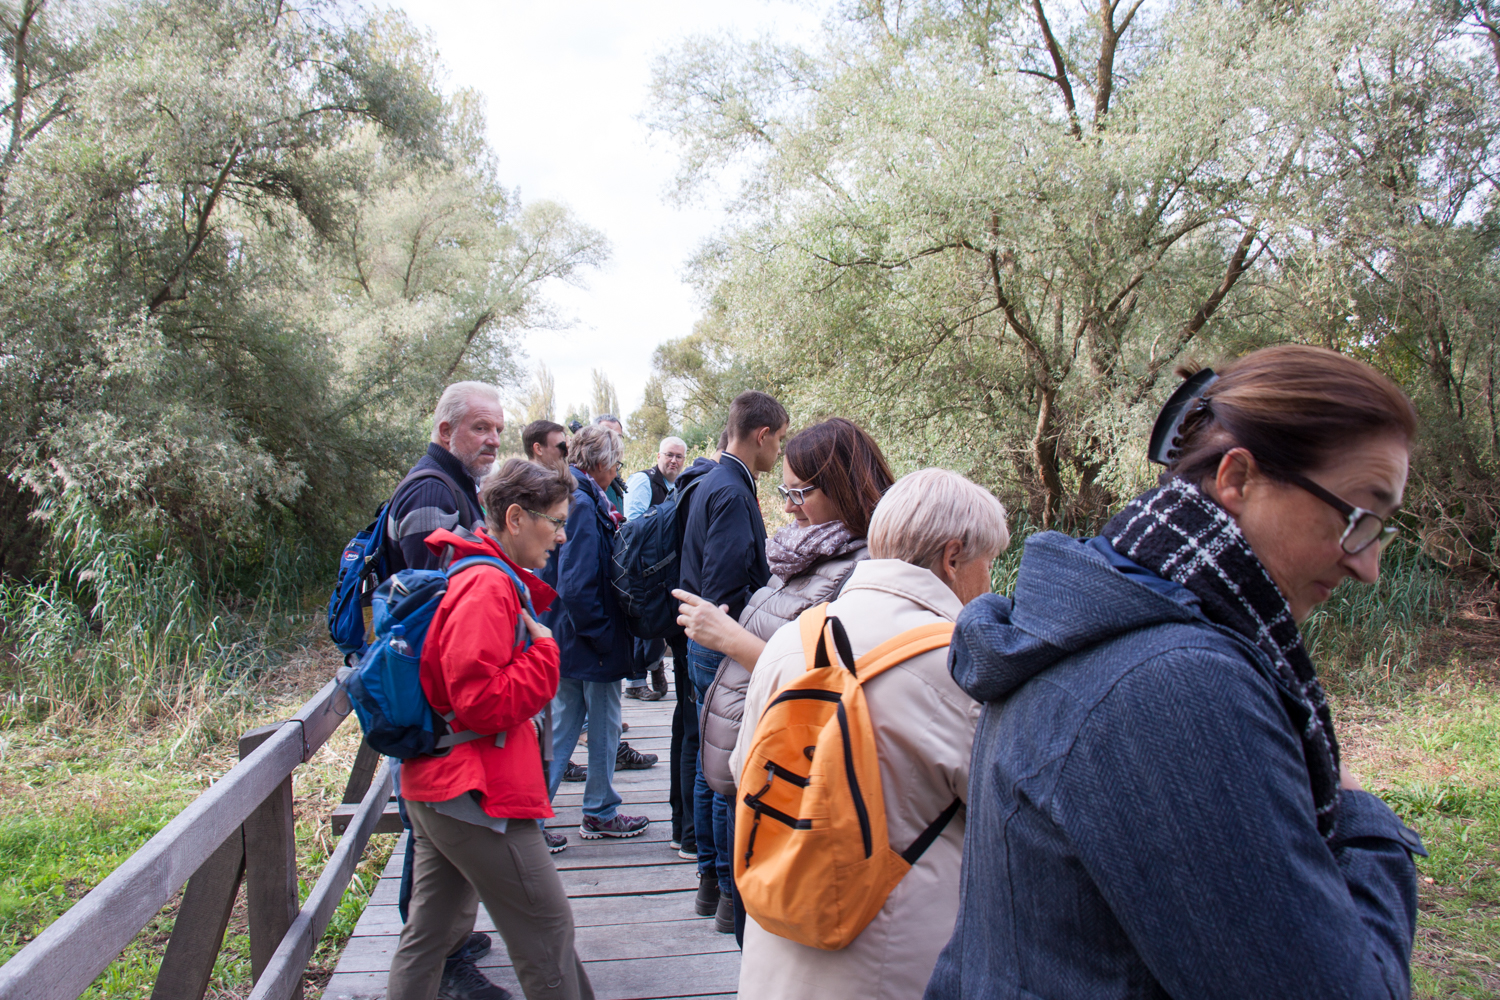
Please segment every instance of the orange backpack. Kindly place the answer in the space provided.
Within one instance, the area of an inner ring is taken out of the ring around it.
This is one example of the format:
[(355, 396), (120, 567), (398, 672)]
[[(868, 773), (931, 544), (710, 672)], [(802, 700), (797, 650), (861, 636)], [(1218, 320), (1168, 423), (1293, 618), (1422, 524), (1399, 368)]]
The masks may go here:
[(862, 685), (888, 669), (922, 653), (950, 645), (954, 624), (939, 621), (898, 634), (855, 661), (844, 628), (825, 603), (807, 610), (798, 618), (808, 671), (778, 691), (766, 707), (756, 727), (741, 777), (735, 820), (735, 886), (747, 911), (763, 928), (785, 938), (829, 951), (847, 947), (879, 912), (890, 892), (946, 827), (962, 804), (957, 798), (900, 854), (889, 845), (876, 744)]

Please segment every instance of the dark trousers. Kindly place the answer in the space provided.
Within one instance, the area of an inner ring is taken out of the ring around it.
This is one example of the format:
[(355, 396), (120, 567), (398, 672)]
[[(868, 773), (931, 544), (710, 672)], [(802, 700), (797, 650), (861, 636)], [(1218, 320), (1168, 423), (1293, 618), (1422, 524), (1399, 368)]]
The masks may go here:
[[(695, 774), (692, 789), (700, 877), (716, 876), (722, 893), (733, 893), (732, 844), (727, 842), (728, 801), (709, 787), (701, 769), (701, 759), (695, 756)], [(723, 654), (689, 640), (688, 659), (691, 680), (700, 705), (713, 681)]]
[(669, 641), (673, 659), (673, 680), (676, 698), (672, 721), (669, 763), (670, 769), (669, 800), (672, 818), (672, 839), (682, 844), (684, 849), (697, 850), (692, 803), (692, 791), (700, 740), (699, 736), (697, 702), (688, 669), (686, 637), (680, 636)]

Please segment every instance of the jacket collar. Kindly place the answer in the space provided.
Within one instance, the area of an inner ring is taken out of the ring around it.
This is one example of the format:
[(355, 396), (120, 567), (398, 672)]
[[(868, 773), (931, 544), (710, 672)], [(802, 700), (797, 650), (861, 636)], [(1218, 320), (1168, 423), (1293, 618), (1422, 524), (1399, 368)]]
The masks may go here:
[(454, 550), (454, 561), (471, 556), (480, 555), (498, 557), (515, 571), (528, 588), (534, 608), (540, 613), (549, 610), (557, 595), (554, 589), (535, 575), (533, 571), (523, 568), (511, 559), (483, 527), (470, 532), (466, 531), (461, 534), (444, 529), (436, 529), (427, 536), (425, 542), (430, 550), (441, 556), (446, 546), (452, 545)]
[(472, 478), (457, 457), (439, 444), (428, 442), (427, 455), (444, 470), (467, 495), (477, 498), (477, 487)]
[(955, 593), (928, 569), (897, 559), (871, 559), (859, 561), (841, 592), (845, 594), (853, 590), (874, 590), (901, 597), (950, 621), (955, 621), (964, 607)]
[(721, 456), (720, 465), (739, 470), (744, 476), (752, 491), (755, 492), (755, 478), (747, 464), (737, 456), (725, 451)]

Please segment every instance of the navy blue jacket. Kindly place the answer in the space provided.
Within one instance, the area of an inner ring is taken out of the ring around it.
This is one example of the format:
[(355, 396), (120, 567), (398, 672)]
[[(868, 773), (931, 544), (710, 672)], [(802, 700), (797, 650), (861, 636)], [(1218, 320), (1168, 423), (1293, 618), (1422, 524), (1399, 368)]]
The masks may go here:
[(608, 512), (608, 501), (595, 482), (578, 468), (571, 469), (578, 483), (572, 497), (566, 529), (567, 539), (549, 563), (550, 572), (543, 572), (543, 579), (552, 584), (560, 596), (546, 622), (555, 632), (561, 651), (560, 673), (563, 677), (585, 681), (617, 681), (632, 673), (633, 643), (623, 615), (618, 607), (611, 580), (611, 566), (616, 525)]
[(1192, 593), (1098, 546), (1051, 532), (1028, 539), (1013, 600), (989, 594), (970, 604), (959, 618), (949, 666), (960, 687), (986, 705), (975, 739), (970, 779), (959, 917), (926, 990), (926, 1000), (1047, 998), (1221, 1000), (1232, 998), (1405, 998), (1416, 913), (1415, 851), (1421, 843), (1376, 795), (1345, 790), (1334, 839), (1320, 837), (1300, 741), (1278, 697), (1276, 671), (1254, 644), (1204, 618)]
[(427, 477), (397, 491), (388, 512), (387, 535), (404, 562), (392, 568), (436, 569), (440, 558), (425, 545), (426, 536), (438, 528), (453, 530), (461, 528), (472, 529), (483, 524), (483, 515), (477, 496), (476, 485), (461, 463), (452, 453), (435, 443), (429, 443), (425, 454), (408, 473), (428, 468), (441, 470), (453, 480), (463, 501), (461, 511), (456, 505), (453, 491), (440, 479)]
[(681, 588), (717, 605), (728, 605), (730, 617), (737, 619), (752, 594), (769, 581), (771, 575), (765, 552), (766, 532), (752, 477), (744, 463), (726, 452), (717, 465), (701, 460), (679, 476), (676, 487), (679, 495), (699, 476), (703, 480), (689, 499), (680, 562)]

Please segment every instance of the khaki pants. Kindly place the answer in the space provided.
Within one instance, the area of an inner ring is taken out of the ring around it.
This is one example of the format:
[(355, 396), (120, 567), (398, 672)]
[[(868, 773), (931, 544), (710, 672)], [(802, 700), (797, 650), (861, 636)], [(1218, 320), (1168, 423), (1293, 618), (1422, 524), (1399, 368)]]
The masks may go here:
[(415, 846), (412, 898), (388, 979), (387, 1000), (433, 1000), (438, 991), (445, 957), (461, 946), (473, 928), (478, 901), (482, 900), (506, 946), (526, 999), (593, 1000), (593, 991), (574, 947), (573, 914), (538, 824), (531, 820), (512, 820), (505, 835), (437, 813), (424, 803), (406, 800)]

